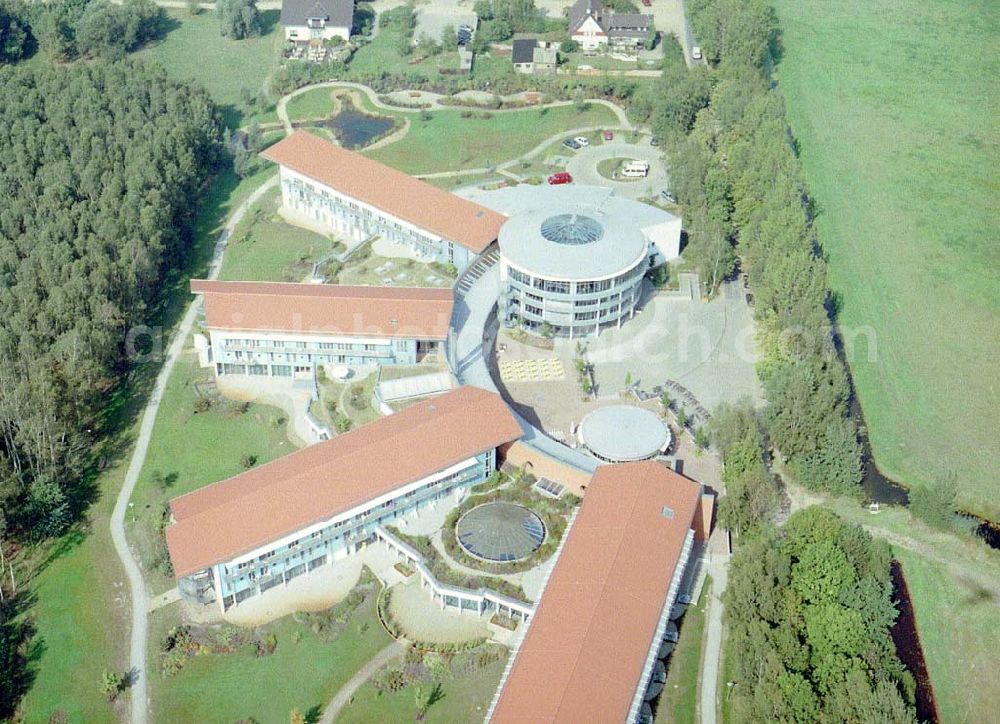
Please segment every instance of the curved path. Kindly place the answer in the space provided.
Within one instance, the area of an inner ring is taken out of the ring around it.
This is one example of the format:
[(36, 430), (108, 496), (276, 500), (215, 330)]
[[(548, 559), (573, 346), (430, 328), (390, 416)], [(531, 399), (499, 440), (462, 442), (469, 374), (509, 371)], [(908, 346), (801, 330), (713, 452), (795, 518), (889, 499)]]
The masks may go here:
[[(168, 379), (192, 328), (197, 314), (197, 302), (192, 302), (176, 330), (144, 411), (131, 460), (111, 517), (111, 530), (114, 546), (127, 575), (131, 595), (132, 623), (130, 638), (130, 682), (131, 724), (143, 724), (147, 721), (148, 701), (146, 670), (146, 656), (148, 632), (148, 598), (141, 570), (127, 543), (124, 527), (125, 514), (146, 457), (160, 402)], [(220, 234), (215, 247), (208, 277), (212, 280), (218, 276), (224, 251), (229, 237), (250, 206), (278, 184), (277, 174), (261, 185), (233, 212)]]
[[(419, 102), (430, 105), (428, 109), (409, 108), (399, 105), (388, 104), (379, 99), (378, 95), (370, 86), (348, 81), (327, 81), (301, 87), (282, 97), (277, 103), (276, 112), (287, 134), (292, 132), (292, 125), (287, 113), (287, 103), (294, 97), (319, 88), (344, 88), (363, 92), (374, 107), (391, 112), (409, 112), (416, 113), (422, 110), (464, 110), (479, 107), (451, 105), (440, 103), (441, 95), (425, 92), (420, 92)], [(632, 127), (623, 109), (619, 106), (605, 99), (587, 99), (585, 103), (595, 103), (609, 108), (615, 115), (621, 128), (631, 131)], [(549, 103), (516, 108), (498, 109), (488, 109), (494, 113), (501, 113), (523, 111), (528, 109), (547, 108), (572, 105), (575, 101), (554, 101)], [(523, 94), (515, 94), (500, 97), (505, 100), (519, 100)], [(406, 89), (393, 93), (407, 93)], [(562, 132), (559, 136), (565, 135), (570, 132)]]
[(409, 644), (403, 640), (394, 640), (371, 659), (347, 682), (340, 689), (323, 711), (319, 724), (332, 724), (339, 713), (349, 702), (357, 690), (366, 682), (381, 668), (405, 653)]

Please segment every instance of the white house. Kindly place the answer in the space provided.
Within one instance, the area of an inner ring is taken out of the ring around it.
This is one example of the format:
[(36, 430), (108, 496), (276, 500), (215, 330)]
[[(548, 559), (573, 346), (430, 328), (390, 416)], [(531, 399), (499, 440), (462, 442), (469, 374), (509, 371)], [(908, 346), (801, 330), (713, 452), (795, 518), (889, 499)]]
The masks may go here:
[(634, 13), (617, 13), (612, 9), (603, 7), (598, 0), (579, 0), (570, 8), (568, 29), (571, 39), (579, 43), (583, 50), (591, 51), (604, 47), (626, 52), (638, 50), (645, 41), (653, 25), (653, 15)]
[(328, 40), (338, 36), (347, 42), (351, 33), (354, 9), (354, 0), (283, 0), (279, 23), (284, 27), (285, 39), (296, 42), (305, 42), (313, 40)]

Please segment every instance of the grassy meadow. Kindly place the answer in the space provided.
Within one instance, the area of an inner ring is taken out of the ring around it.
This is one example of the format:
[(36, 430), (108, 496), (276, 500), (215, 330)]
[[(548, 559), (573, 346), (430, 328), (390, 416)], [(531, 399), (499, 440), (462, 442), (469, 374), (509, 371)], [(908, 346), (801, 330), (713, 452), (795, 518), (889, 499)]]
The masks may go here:
[(219, 105), (228, 126), (237, 128), (254, 115), (262, 122), (277, 122), (277, 116), (270, 110), (248, 108), (243, 97), (244, 93), (260, 94), (265, 91), (268, 79), (277, 66), (281, 34), (277, 10), (262, 11), (265, 33), (262, 37), (239, 40), (231, 40), (220, 36), (218, 20), (214, 12), (204, 10), (196, 15), (182, 9), (168, 9), (168, 29), (162, 40), (138, 52), (137, 56), (160, 63), (169, 76), (178, 80), (193, 81), (205, 88), (215, 103)]
[(281, 203), (281, 188), (274, 188), (263, 196), (238, 226), (227, 246), (219, 278), (226, 281), (256, 281), (303, 282), (310, 273), (313, 262), (333, 251), (335, 242), (329, 237), (286, 223), (277, 213)]
[(997, 520), (1000, 516), (996, 471), (1000, 460), (1000, 248), (995, 241), (1000, 227), (1000, 184), (996, 172), (1000, 142), (1000, 55), (997, 51), (1000, 15), (989, 0), (826, 2), (819, 0), (775, 0), (783, 47), (777, 70), (809, 184), (818, 206), (817, 224), (830, 261), (832, 285), (842, 305), (840, 319), (846, 333), (858, 339), (849, 360), (877, 462), (884, 473), (909, 485), (928, 484), (952, 470), (958, 475), (959, 505)]

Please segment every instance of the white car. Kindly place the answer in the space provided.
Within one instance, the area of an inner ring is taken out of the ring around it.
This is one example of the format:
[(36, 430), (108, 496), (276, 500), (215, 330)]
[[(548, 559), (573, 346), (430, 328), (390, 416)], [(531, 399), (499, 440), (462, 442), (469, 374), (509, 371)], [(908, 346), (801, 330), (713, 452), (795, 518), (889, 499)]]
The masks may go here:
[(691, 51), (693, 60), (702, 60), (702, 51), (700, 46), (694, 46)]
[(580, 147), (584, 147), (589, 146), (589, 141), (586, 137), (578, 136), (573, 139)]

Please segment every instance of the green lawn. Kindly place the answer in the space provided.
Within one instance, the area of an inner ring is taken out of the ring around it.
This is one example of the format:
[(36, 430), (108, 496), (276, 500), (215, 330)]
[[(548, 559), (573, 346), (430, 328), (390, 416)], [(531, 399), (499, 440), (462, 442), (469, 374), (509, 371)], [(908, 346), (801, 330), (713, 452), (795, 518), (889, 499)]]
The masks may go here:
[[(164, 505), (172, 498), (243, 472), (241, 461), (245, 455), (255, 456), (257, 466), (297, 450), (287, 437), (285, 415), (278, 409), (254, 403), (244, 412), (239, 412), (224, 400), (218, 399), (208, 411), (195, 412), (196, 384), (206, 385), (212, 378), (211, 370), (200, 368), (190, 341), (183, 355), (177, 362), (165, 388), (144, 466), (132, 497), (133, 509), (126, 521), (130, 537), (146, 568), (147, 584), (153, 593), (159, 593), (173, 585), (173, 579), (150, 567), (164, 549), (159, 528)], [(153, 482), (158, 475), (165, 483)]]
[[(112, 399), (106, 412), (110, 427), (117, 428), (106, 440), (108, 465), (94, 480), (96, 501), (88, 511), (85, 525), (36, 553), (26, 568), (34, 572), (31, 588), (37, 600), (28, 610), (37, 627), (38, 656), (34, 663), (35, 679), (21, 706), (26, 722), (47, 722), (53, 710), (65, 710), (71, 722), (98, 722), (114, 720), (114, 712), (99, 689), (101, 669), (125, 671), (128, 663), (127, 638), (129, 628), (127, 586), (112, 545), (109, 528), (110, 515), (127, 468), (149, 385), (159, 366), (159, 361), (139, 366), (135, 386)], [(206, 192), (202, 208), (196, 223), (198, 242), (189, 270), (164, 279), (164, 303), (154, 317), (168, 333), (191, 300), (186, 290), (188, 276), (204, 276), (218, 231), (227, 215), (266, 178), (274, 173), (271, 168), (240, 181), (229, 171), (220, 175)], [(119, 702), (119, 712), (126, 712), (127, 701)], [(44, 555), (48, 563), (37, 560)]]
[[(373, 656), (392, 641), (375, 616), (375, 596), (371, 595), (349, 618), (346, 630), (333, 642), (322, 641), (306, 625), (297, 623), (290, 616), (268, 625), (267, 629), (277, 635), (278, 643), (273, 655), (257, 658), (252, 646), (228, 655), (201, 655), (190, 659), (179, 673), (172, 677), (164, 677), (156, 671), (160, 664), (158, 650), (160, 641), (173, 622), (166, 616), (157, 619), (150, 646), (151, 722), (233, 722), (250, 718), (262, 724), (285, 724), (293, 707), (303, 713), (322, 706)], [(301, 638), (297, 644), (292, 636), (296, 631)]]
[(484, 112), (478, 110), (473, 118), (461, 118), (461, 110), (438, 110), (422, 118), (420, 114), (410, 112), (410, 129), (403, 138), (389, 145), (366, 153), (370, 157), (411, 174), (429, 173), (470, 168), (486, 168), (521, 156), (551, 136), (572, 129), (591, 126), (616, 125), (617, 121), (613, 113), (603, 105), (591, 104), (583, 112), (572, 106), (514, 111), (493, 112), (489, 118), (478, 117)]
[[(501, 660), (473, 673), (444, 680), (441, 684), (441, 698), (429, 708), (423, 721), (429, 724), (452, 724), (482, 721), (500, 681), (506, 662)], [(379, 694), (371, 684), (365, 684), (356, 693), (353, 703), (344, 709), (336, 720), (338, 724), (369, 724), (373, 722), (398, 723), (416, 721), (416, 713), (414, 688), (409, 686), (398, 692)]]
[(905, 579), (911, 596), (924, 655), (931, 679), (940, 721), (951, 723), (967, 723), (995, 721), (1000, 703), (1000, 681), (997, 677), (996, 653), (1000, 648), (1000, 608), (965, 578), (957, 577), (944, 566), (905, 549), (897, 548), (893, 551), (902, 564)]
[(321, 87), (306, 91), (288, 100), (286, 108), (289, 119), (295, 121), (310, 119), (320, 119), (325, 118), (332, 114), (333, 110), (332, 94), (337, 92), (337, 88)]
[(219, 279), (226, 280), (302, 282), (308, 275), (313, 262), (334, 250), (334, 243), (330, 238), (284, 222), (277, 213), (281, 203), (281, 191), (276, 187), (265, 195), (238, 226), (227, 246)]
[(194, 80), (205, 88), (220, 107), (228, 125), (234, 128), (242, 124), (245, 118), (255, 114), (261, 122), (277, 121), (273, 112), (263, 108), (247, 108), (242, 97), (244, 91), (256, 95), (265, 91), (268, 79), (277, 65), (281, 34), (277, 10), (262, 11), (266, 32), (263, 37), (238, 40), (223, 39), (219, 33), (219, 22), (214, 12), (204, 11), (194, 17), (187, 10), (171, 9), (166, 11), (172, 26), (163, 40), (137, 53), (141, 57), (157, 61), (164, 67), (169, 75), (179, 80)]
[(667, 680), (656, 712), (655, 721), (661, 724), (668, 722), (672, 724), (694, 724), (697, 720), (697, 698), (703, 640), (705, 627), (705, 616), (712, 583), (711, 577), (706, 577), (699, 600), (696, 605), (689, 607), (681, 621), (679, 640), (667, 663)]
[(810, 186), (818, 205), (818, 223), (824, 248), (829, 253), (832, 285), (843, 303), (840, 319), (848, 335), (872, 330), (878, 346), (870, 360), (862, 338), (850, 361), (878, 464), (885, 473), (910, 485), (926, 484), (950, 469), (959, 475), (959, 504), (998, 520), (1000, 514), (996, 472), (1000, 458), (997, 437), (1000, 420), (1000, 248), (995, 242), (1000, 228), (1000, 183), (996, 174), (1000, 136), (1000, 55), (996, 51), (1000, 14), (989, 0), (871, 1), (776, 0), (785, 53), (777, 71)]

